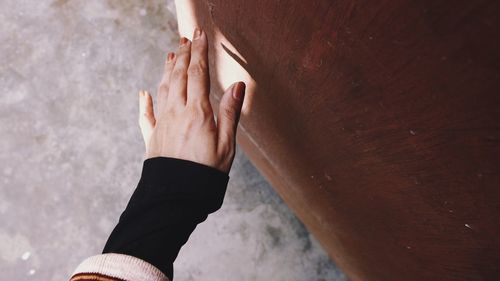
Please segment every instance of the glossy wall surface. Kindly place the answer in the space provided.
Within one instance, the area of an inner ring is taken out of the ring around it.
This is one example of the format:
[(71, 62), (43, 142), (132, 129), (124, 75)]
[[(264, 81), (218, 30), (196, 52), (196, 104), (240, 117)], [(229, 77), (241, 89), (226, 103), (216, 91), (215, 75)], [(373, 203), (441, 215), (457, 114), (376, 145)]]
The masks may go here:
[(176, 1), (181, 34), (190, 35), (195, 24), (204, 27), (211, 37), (211, 74), (219, 79), (211, 88), (220, 97), (221, 89), (240, 79), (246, 81), (249, 89), (237, 141), (298, 216), (316, 236), (332, 257), (353, 280), (496, 280), (500, 277), (500, 123), (500, 4), (496, 1), (257, 1)]

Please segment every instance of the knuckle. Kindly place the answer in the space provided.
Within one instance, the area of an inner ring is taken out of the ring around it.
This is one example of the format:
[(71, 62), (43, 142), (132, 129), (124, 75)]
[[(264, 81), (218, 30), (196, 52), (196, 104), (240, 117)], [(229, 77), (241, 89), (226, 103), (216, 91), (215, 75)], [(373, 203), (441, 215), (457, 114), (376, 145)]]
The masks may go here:
[(231, 121), (235, 121), (235, 112), (233, 108), (231, 107), (220, 108), (222, 116), (226, 119)]
[(191, 51), (191, 46), (190, 44), (186, 44), (182, 46), (180, 46), (176, 55), (176, 63), (184, 61), (187, 59), (188, 62)]
[(198, 62), (190, 64), (189, 68), (188, 69), (188, 75), (193, 76), (203, 76), (207, 74), (207, 69), (206, 64), (200, 61), (198, 61)]
[(220, 151), (219, 151), (221, 158), (226, 159), (232, 158), (232, 157), (235, 153), (235, 148), (233, 144), (231, 143), (225, 143), (220, 147)]
[(192, 44), (192, 52), (202, 53), (202, 52), (206, 51), (208, 45), (206, 40), (194, 40)]
[(165, 115), (171, 117), (176, 115), (180, 112), (180, 108), (177, 106), (171, 105), (173, 104), (168, 104), (165, 109), (164, 111)]
[(175, 68), (172, 72), (172, 78), (175, 79), (185, 79), (187, 75), (185, 69), (186, 68), (180, 67), (179, 68)]
[(178, 115), (179, 109), (175, 106), (174, 106), (167, 102), (164, 107), (159, 110), (157, 114), (157, 118), (156, 119), (157, 123), (162, 123), (162, 120), (169, 120), (173, 118), (175, 118), (176, 115)]
[(203, 128), (202, 127), (211, 131), (216, 130), (215, 121), (214, 123), (213, 117), (207, 110), (199, 106), (195, 106), (187, 109), (188, 118), (186, 118), (190, 120), (189, 122), (194, 126), (192, 127), (201, 128)]
[(197, 107), (191, 106), (190, 106), (188, 110), (188, 114), (189, 114), (191, 120), (195, 120), (202, 115), (202, 111), (201, 113), (200, 111)]
[(191, 118), (196, 120), (202, 122), (209, 116), (209, 112), (208, 111), (205, 107), (200, 104), (196, 104), (198, 105), (194, 105), (190, 106), (189, 111)]
[(168, 85), (164, 83), (163, 83), (162, 84), (161, 83), (159, 87), (159, 91), (161, 94), (165, 94), (168, 93), (168, 89), (169, 89)]
[(202, 100), (196, 103), (195, 104), (199, 111), (201, 111), (204, 115), (211, 116), (213, 113), (211, 105), (209, 101), (206, 101), (202, 99)]

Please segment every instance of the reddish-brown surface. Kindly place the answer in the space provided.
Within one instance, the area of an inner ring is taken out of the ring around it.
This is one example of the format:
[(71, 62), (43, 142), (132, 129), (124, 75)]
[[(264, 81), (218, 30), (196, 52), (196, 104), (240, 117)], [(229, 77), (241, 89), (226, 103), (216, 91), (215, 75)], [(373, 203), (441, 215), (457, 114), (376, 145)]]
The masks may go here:
[[(354, 280), (500, 280), (500, 1), (336, 1), (202, 0), (193, 2), (192, 11), (198, 25), (204, 27), (213, 39), (211, 53), (227, 52), (243, 66), (253, 79), (248, 114), (243, 116), (238, 138), (239, 143), (284, 199), (313, 233), (343, 270)], [(223, 35), (234, 47), (223, 47), (215, 33)], [(212, 76), (220, 75), (220, 61), (211, 65)], [(221, 86), (214, 82), (213, 89), (216, 93)]]

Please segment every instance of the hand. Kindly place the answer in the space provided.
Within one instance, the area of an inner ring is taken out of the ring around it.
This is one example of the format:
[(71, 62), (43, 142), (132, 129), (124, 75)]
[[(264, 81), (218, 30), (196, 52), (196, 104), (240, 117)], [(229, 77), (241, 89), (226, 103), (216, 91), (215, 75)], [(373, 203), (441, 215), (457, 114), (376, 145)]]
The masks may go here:
[(139, 95), (140, 110), (139, 123), (146, 148), (146, 158), (161, 157), (170, 157), (189, 160), (213, 167), (228, 174), (235, 156), (236, 133), (245, 92), (245, 84), (241, 82), (235, 83), (226, 90), (221, 100), (216, 125), (212, 107), (209, 100), (210, 82), (208, 66), (208, 43), (205, 31), (197, 28), (194, 33), (193, 42), (181, 37), (177, 54), (169, 53), (165, 65), (164, 74), (160, 83), (157, 95), (157, 113), (153, 109), (153, 99), (148, 92), (141, 91)]

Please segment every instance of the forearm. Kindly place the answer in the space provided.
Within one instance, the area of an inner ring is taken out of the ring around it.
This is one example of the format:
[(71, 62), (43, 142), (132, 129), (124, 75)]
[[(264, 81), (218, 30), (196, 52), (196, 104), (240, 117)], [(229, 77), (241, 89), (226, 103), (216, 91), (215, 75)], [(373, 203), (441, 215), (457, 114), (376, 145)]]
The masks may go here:
[(103, 254), (114, 253), (133, 257), (142, 260), (158, 269), (172, 281), (173, 275), (173, 263), (180, 249), (186, 242), (198, 223), (203, 222), (209, 214), (219, 209), (222, 204), (226, 188), (229, 178), (227, 174), (214, 168), (190, 161), (173, 158), (158, 157), (144, 161), (143, 169), (140, 181), (117, 225), (110, 236), (103, 250)]
[[(208, 44), (206, 33), (197, 27), (193, 34), (193, 42), (182, 36), (177, 52), (168, 54), (157, 97), (158, 113), (155, 113), (153, 99), (149, 93), (141, 91), (139, 95), (139, 123), (146, 147), (146, 156), (151, 159), (145, 160), (140, 181), (117, 225), (108, 239), (102, 255), (91, 257), (79, 266), (72, 280), (104, 280), (163, 281), (173, 278), (173, 263), (181, 247), (187, 240), (197, 224), (205, 220), (208, 215), (221, 207), (229, 178), (228, 174), (235, 154), (236, 133), (245, 94), (245, 84), (241, 82), (235, 83), (225, 91), (220, 101), (216, 123), (209, 97), (210, 91), (208, 64)], [(90, 272), (96, 276), (84, 275)], [(106, 277), (101, 279), (100, 274)]]

